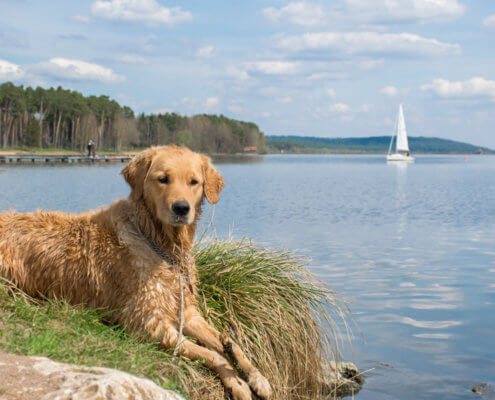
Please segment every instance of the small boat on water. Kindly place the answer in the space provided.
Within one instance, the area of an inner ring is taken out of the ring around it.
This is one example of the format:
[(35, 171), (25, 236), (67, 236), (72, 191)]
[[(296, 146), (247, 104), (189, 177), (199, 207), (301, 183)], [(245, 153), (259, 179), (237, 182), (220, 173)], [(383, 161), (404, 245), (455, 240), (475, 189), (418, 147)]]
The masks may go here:
[[(408, 141), (407, 134), (404, 116), (402, 104), (400, 104), (397, 118), (390, 144), (387, 156), (387, 161), (394, 162), (414, 162), (414, 157), (411, 156)], [(392, 153), (394, 138), (396, 138), (395, 145), (395, 153)]]

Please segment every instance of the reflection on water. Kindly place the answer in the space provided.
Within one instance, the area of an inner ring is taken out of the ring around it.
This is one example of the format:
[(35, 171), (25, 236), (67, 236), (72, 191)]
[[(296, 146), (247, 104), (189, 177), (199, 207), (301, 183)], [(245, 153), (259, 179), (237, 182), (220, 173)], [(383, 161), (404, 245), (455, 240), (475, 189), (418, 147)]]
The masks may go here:
[(451, 327), (456, 326), (462, 323), (458, 321), (418, 321), (408, 317), (404, 317), (393, 314), (377, 314), (375, 315), (366, 317), (362, 317), (359, 319), (363, 322), (387, 322), (400, 323), (412, 326), (412, 327), (432, 329), (442, 329)]
[(406, 193), (407, 181), (407, 173), (408, 163), (396, 162), (390, 165), (392, 163), (387, 163), (390, 167), (396, 169), (396, 177), (395, 186), (396, 190), (395, 197), (396, 208), (399, 210), (403, 210), (398, 214), (397, 227), (397, 235), (400, 236), (404, 231), (407, 227), (408, 213)]
[(211, 157), (215, 164), (231, 164), (233, 163), (238, 164), (242, 164), (259, 163), (265, 161), (265, 157), (255, 154), (236, 154), (232, 155), (228, 154), (219, 154)]
[[(466, 163), (462, 156), (418, 156), (414, 165), (386, 165), (384, 157), (302, 155), (254, 157), (241, 164), (234, 159), (225, 159), (217, 165), (225, 178), (226, 184), (221, 200), (215, 208), (215, 226), (220, 237), (226, 237), (232, 230), (236, 237), (248, 236), (268, 245), (285, 247), (311, 257), (311, 269), (324, 281), (347, 296), (359, 327), (353, 338), (353, 351), (348, 347), (343, 350), (347, 359), (354, 359), (361, 369), (374, 368), (356, 399), (454, 399), (477, 398), (469, 391), (472, 385), (495, 380), (495, 230), (495, 157), (470, 157)], [(128, 194), (128, 189), (119, 173), (121, 166), (10, 166), (0, 166), (0, 211), (15, 206), (20, 212), (43, 208), (77, 212), (103, 205)], [(206, 207), (205, 220), (213, 209)], [(392, 368), (377, 363), (390, 364)]]

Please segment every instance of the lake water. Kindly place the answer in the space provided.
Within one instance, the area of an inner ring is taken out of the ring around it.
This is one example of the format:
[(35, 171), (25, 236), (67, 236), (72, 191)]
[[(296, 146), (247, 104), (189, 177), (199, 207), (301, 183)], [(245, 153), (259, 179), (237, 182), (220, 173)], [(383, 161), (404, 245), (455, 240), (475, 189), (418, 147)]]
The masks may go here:
[[(418, 156), (414, 165), (386, 165), (384, 156), (336, 155), (286, 155), (248, 158), (249, 162), (224, 159), (216, 165), (226, 179), (226, 187), (214, 211), (214, 224), (219, 236), (225, 238), (231, 233), (236, 237), (248, 236), (263, 244), (291, 249), (311, 257), (310, 267), (313, 272), (352, 302), (351, 307), (359, 330), (355, 328), (351, 346), (344, 349), (345, 358), (356, 363), (361, 370), (372, 368), (363, 390), (355, 397), (362, 400), (413, 399), (477, 399), (477, 395), (470, 392), (471, 386), (483, 382), (495, 382), (495, 157), (483, 156)], [(42, 208), (78, 212), (101, 206), (128, 195), (129, 190), (119, 172), (123, 165), (56, 165), (30, 166), (0, 165), (0, 210), (11, 208), (24, 212)], [(207, 220), (212, 213), (210, 207), (203, 216)]]

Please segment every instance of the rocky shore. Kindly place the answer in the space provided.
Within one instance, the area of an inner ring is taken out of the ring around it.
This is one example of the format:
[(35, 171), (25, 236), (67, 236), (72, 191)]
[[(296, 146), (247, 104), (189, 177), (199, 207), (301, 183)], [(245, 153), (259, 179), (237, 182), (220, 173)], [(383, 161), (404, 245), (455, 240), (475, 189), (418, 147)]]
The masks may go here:
[[(148, 379), (140, 378), (115, 369), (95, 367), (89, 367), (56, 362), (44, 357), (17, 355), (0, 350), (0, 399), (5, 400), (98, 400), (107, 399), (160, 400), (185, 400), (183, 396), (173, 391), (164, 389)], [(364, 380), (353, 363), (331, 363), (326, 370), (327, 374), (322, 384), (329, 398), (352, 396), (359, 392)]]
[(100, 400), (104, 399), (163, 400), (185, 400), (182, 396), (172, 391), (163, 389), (150, 380), (136, 377), (117, 370), (106, 368), (80, 366), (56, 362), (44, 357), (35, 357), (11, 354), (0, 350), (0, 399), (11, 400)]

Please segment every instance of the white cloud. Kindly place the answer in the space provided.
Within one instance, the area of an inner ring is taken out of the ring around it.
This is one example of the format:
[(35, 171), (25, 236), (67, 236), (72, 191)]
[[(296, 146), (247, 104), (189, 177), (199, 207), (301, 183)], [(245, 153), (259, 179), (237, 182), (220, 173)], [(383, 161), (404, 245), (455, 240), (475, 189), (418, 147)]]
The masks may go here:
[(249, 75), (247, 71), (238, 67), (234, 66), (228, 66), (225, 70), (224, 76), (238, 80), (243, 81), (245, 81), (249, 79)]
[(363, 104), (358, 107), (357, 107), (356, 111), (361, 112), (369, 112), (371, 110), (371, 106), (368, 104)]
[(340, 118), (341, 121), (344, 122), (351, 122), (354, 118), (353, 116), (349, 115), (342, 115)]
[(83, 23), (89, 23), (90, 19), (91, 18), (87, 15), (72, 15), (74, 16), (70, 17), (72, 20)]
[(350, 107), (346, 104), (342, 103), (337, 103), (330, 105), (329, 108), (328, 108), (330, 112), (343, 113), (348, 112), (350, 111)]
[(298, 26), (309, 27), (322, 25), (327, 22), (327, 11), (323, 9), (321, 5), (309, 2), (293, 2), (280, 9), (272, 7), (266, 8), (261, 11), (266, 18), (273, 22), (280, 23), (280, 22), (285, 23), (287, 22)]
[(345, 79), (349, 76), (345, 73), (339, 72), (320, 72), (316, 73), (312, 73), (308, 78), (310, 81), (327, 80), (340, 80)]
[(285, 97), (281, 97), (276, 100), (281, 103), (285, 103), (287, 104), (292, 102), (292, 98), (289, 96), (283, 96)]
[(49, 84), (42, 78), (47, 76), (59, 79), (74, 81), (96, 81), (104, 83), (116, 83), (125, 81), (125, 77), (118, 75), (110, 69), (97, 64), (79, 60), (60, 58), (53, 58), (47, 61), (43, 61), (33, 65), (18, 65), (4, 60), (0, 60), (0, 81), (17, 81), (22, 80), (31, 84), (42, 85)]
[(385, 95), (392, 97), (397, 96), (397, 95), (399, 92), (399, 91), (396, 87), (392, 86), (387, 86), (383, 88), (382, 88), (380, 92)]
[(380, 33), (367, 31), (369, 32), (332, 32), (306, 33), (301, 35), (287, 36), (280, 37), (277, 42), (277, 47), (290, 52), (319, 51), (332, 51), (345, 54), (397, 54), (427, 56), (435, 56), (458, 55), (462, 52), (458, 44), (445, 43), (434, 39), (425, 38), (415, 34), (405, 33)]
[(358, 64), (359, 68), (363, 70), (370, 70), (375, 69), (381, 67), (385, 65), (385, 60), (383, 59), (365, 59), (367, 60), (360, 61)]
[(331, 98), (332, 98), (336, 97), (336, 93), (334, 89), (329, 88), (328, 90), (327, 88), (327, 95)]
[(394, 86), (384, 86), (380, 91), (380, 93), (390, 97), (394, 97), (400, 95), (404, 96), (408, 94), (411, 90), (408, 88), (398, 88)]
[(444, 79), (435, 79), (432, 83), (420, 86), (422, 91), (430, 91), (443, 98), (491, 98), (495, 100), (495, 81), (487, 80), (480, 77), (474, 77), (465, 81), (451, 81)]
[(118, 75), (112, 70), (95, 63), (91, 63), (79, 60), (70, 59), (60, 58), (53, 58), (48, 61), (39, 63), (32, 67), (33, 70), (43, 75), (48, 75), (57, 78), (69, 80), (88, 81), (97, 81), (105, 83), (116, 83), (125, 81), (125, 77)]
[(458, 18), (464, 14), (465, 8), (458, 0), (341, 0), (333, 2), (334, 7), (325, 7), (318, 3), (307, 1), (292, 2), (281, 8), (269, 7), (261, 10), (262, 15), (274, 23), (285, 23), (307, 28), (315, 28), (323, 26), (333, 26), (337, 23), (345, 23), (354, 25), (359, 22), (375, 24), (400, 23), (408, 22), (415, 23), (442, 22)]
[(485, 28), (495, 28), (495, 14), (490, 16), (485, 19), (484, 20), (482, 26)]
[(163, 24), (171, 26), (181, 22), (191, 21), (192, 17), (191, 13), (187, 11), (183, 11), (180, 7), (170, 7), (172, 8), (163, 7), (155, 0), (112, 0), (108, 1), (98, 0), (91, 5), (91, 11), (94, 16), (106, 19), (123, 21), (140, 22), (153, 25), (159, 24)]
[(0, 60), (0, 81), (15, 81), (24, 77), (25, 73), (19, 65), (11, 63), (5, 60)]
[(465, 7), (456, 0), (344, 0), (347, 10), (351, 13), (356, 14), (368, 20), (380, 22), (418, 22), (422, 23), (429, 22), (441, 22), (458, 18), (464, 14)]
[(218, 105), (220, 101), (219, 98), (215, 97), (210, 97), (206, 99), (205, 106), (207, 108), (213, 108)]
[(116, 57), (115, 60), (123, 63), (132, 64), (146, 64), (147, 62), (145, 58), (138, 55), (130, 54), (125, 54)]
[(247, 70), (249, 71), (256, 72), (268, 75), (280, 75), (295, 74), (299, 72), (300, 68), (299, 63), (294, 62), (282, 61), (261, 61), (257, 62), (247, 63)]
[(212, 45), (208, 46), (202, 47), (197, 50), (196, 55), (199, 57), (207, 58), (211, 57), (215, 54), (216, 50), (217, 49), (213, 46)]

